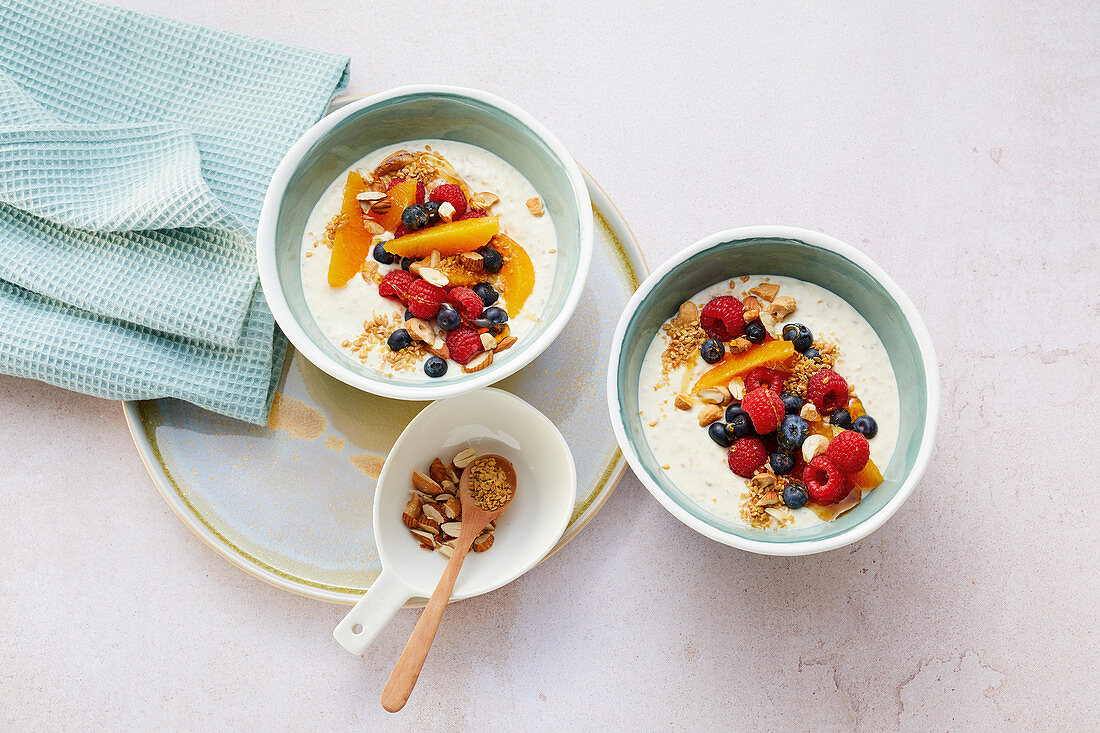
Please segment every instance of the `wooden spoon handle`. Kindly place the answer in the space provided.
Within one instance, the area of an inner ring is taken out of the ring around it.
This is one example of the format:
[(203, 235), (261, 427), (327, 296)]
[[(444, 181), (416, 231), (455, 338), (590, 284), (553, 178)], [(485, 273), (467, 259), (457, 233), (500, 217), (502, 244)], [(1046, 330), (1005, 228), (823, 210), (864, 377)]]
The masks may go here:
[(388, 712), (398, 712), (405, 705), (416, 683), (436, 634), (463, 562), (474, 540), (480, 532), (470, 532), (464, 528), (457, 542), (453, 553), (429, 601), (421, 615), (400, 657), (385, 686), (382, 695), (382, 705)]

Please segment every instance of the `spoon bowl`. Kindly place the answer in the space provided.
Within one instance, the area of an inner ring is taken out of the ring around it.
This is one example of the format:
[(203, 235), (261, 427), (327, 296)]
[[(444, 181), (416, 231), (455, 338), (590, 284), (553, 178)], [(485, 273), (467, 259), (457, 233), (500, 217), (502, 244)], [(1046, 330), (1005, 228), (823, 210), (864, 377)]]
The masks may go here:
[(400, 519), (409, 496), (411, 472), (425, 471), (434, 457), (448, 458), (465, 448), (474, 448), (479, 455), (496, 454), (508, 460), (515, 472), (519, 489), (496, 524), (493, 547), (483, 553), (471, 553), (458, 578), (450, 599), (455, 600), (483, 594), (507, 583), (526, 572), (548, 554), (563, 534), (572, 514), (576, 498), (576, 473), (571, 451), (553, 423), (527, 402), (503, 390), (490, 388), (433, 403), (412, 419), (391, 450), (377, 482), (373, 508), (373, 525), (382, 571), (372, 586), (334, 631), (334, 637), (348, 651), (362, 655), (393, 614), (411, 598), (429, 598), (448, 563), (442, 553), (423, 550)]

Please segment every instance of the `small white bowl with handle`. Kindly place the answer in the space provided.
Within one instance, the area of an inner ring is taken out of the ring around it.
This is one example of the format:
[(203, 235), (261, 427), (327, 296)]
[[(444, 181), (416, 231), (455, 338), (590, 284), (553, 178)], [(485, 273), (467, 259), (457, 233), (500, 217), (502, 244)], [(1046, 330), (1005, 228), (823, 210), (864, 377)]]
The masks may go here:
[(500, 389), (488, 388), (431, 403), (410, 422), (389, 452), (375, 488), (373, 528), (382, 571), (372, 586), (334, 630), (334, 638), (349, 652), (362, 655), (387, 622), (412, 597), (430, 597), (448, 561), (441, 553), (423, 550), (400, 518), (409, 498), (412, 471), (425, 473), (436, 456), (446, 460), (465, 448), (473, 448), (478, 454), (495, 453), (511, 461), (517, 473), (516, 496), (497, 522), (493, 546), (483, 553), (470, 553), (458, 578), (451, 600), (465, 599), (491, 591), (519, 577), (545, 557), (562, 536), (573, 513), (576, 497), (576, 469), (570, 449), (554, 424), (539, 411), (520, 398)]

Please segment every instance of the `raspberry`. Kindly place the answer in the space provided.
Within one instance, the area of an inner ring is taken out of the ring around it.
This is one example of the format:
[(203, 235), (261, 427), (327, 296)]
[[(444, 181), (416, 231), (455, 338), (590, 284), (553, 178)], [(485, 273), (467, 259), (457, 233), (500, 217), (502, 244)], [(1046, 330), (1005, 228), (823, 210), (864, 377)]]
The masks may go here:
[(730, 341), (740, 336), (744, 332), (743, 305), (739, 299), (731, 296), (719, 296), (709, 301), (702, 310), (700, 316), (700, 325), (709, 337), (722, 341)]
[(407, 235), (409, 232), (403, 224), (399, 224), (394, 232), (394, 239)]
[(392, 179), (387, 188), (387, 193), (391, 190), (397, 185), (404, 182), (406, 179), (403, 177), (398, 177), (393, 179)]
[(460, 220), (463, 215), (467, 212), (467, 202), (466, 197), (461, 188), (456, 184), (443, 184), (434, 188), (431, 193), (430, 199), (434, 201), (451, 203), (455, 210), (452, 220)]
[(417, 183), (415, 197), (416, 195), (416, 204), (424, 204), (426, 200), (426, 188), (423, 182), (418, 180)]
[(847, 429), (833, 438), (827, 446), (826, 456), (837, 469), (846, 474), (856, 474), (865, 467), (869, 459), (869, 445), (867, 439), (861, 434)]
[(466, 365), (477, 353), (483, 350), (481, 340), (476, 330), (468, 326), (460, 326), (446, 335), (446, 342), (450, 358), (460, 364)]
[(487, 214), (483, 212), (471, 209), (461, 216), (455, 217), (451, 221), (461, 221), (469, 219), (483, 218), (487, 216)]
[(773, 432), (778, 428), (779, 424), (785, 413), (785, 407), (782, 401), (776, 393), (766, 387), (759, 387), (753, 391), (746, 394), (742, 401), (741, 407), (749, 416), (752, 421), (754, 430), (761, 435)]
[(737, 475), (746, 478), (751, 478), (754, 474), (755, 470), (763, 466), (767, 458), (766, 448), (761, 440), (754, 436), (739, 438), (728, 451), (728, 463), (731, 471)]
[(455, 304), (461, 316), (466, 319), (474, 319), (479, 317), (483, 311), (484, 305), (481, 299), (473, 290), (463, 287), (456, 287), (451, 289), (448, 295), (450, 301)]
[(399, 269), (395, 269), (386, 274), (383, 278), (378, 287), (379, 294), (383, 297), (399, 300), (403, 302), (407, 300), (410, 286), (417, 278), (409, 272)]
[(835, 503), (846, 495), (844, 477), (825, 455), (818, 455), (809, 462), (803, 473), (803, 480), (808, 490), (811, 499), (819, 504), (826, 505)]
[(812, 375), (808, 381), (806, 391), (807, 396), (822, 415), (830, 415), (837, 410), (847, 406), (849, 399), (849, 388), (844, 378), (831, 369), (823, 369)]
[(777, 394), (781, 394), (784, 383), (784, 374), (776, 370), (769, 369), (761, 365), (750, 370), (744, 379), (744, 387), (746, 392), (751, 392), (763, 385), (768, 386), (771, 390)]
[(412, 282), (408, 288), (407, 302), (408, 308), (416, 318), (429, 319), (434, 318), (439, 312), (442, 305), (447, 297), (447, 293), (444, 289), (419, 278)]

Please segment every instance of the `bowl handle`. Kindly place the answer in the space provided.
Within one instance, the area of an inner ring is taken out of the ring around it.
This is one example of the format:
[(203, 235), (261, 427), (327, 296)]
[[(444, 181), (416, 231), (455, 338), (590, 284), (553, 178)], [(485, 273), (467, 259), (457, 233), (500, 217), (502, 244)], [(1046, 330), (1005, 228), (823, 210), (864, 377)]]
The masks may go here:
[(369, 589), (333, 631), (333, 636), (340, 645), (353, 654), (362, 655), (377, 635), (397, 611), (413, 596), (414, 592), (384, 569)]

